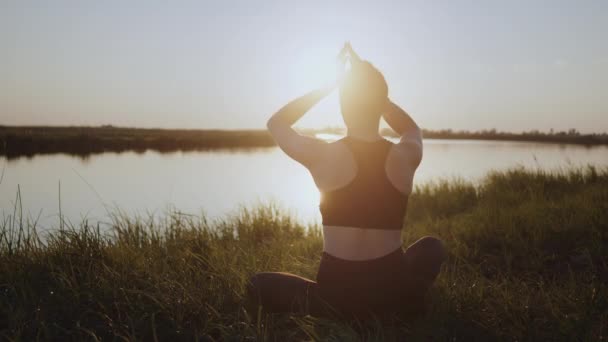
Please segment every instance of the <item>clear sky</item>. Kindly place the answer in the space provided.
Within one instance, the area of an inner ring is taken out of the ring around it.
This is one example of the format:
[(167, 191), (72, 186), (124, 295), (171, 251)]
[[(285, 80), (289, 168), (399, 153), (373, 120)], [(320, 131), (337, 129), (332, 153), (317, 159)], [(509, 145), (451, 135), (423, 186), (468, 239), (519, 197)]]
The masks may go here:
[[(345, 40), (350, 40), (356, 51), (383, 71), (389, 84), (391, 99), (406, 108), (424, 128), (524, 130), (575, 129), (585, 132), (608, 132), (608, 1), (323, 1), (319, 0), (295, 1), (49, 1), (1, 0), (0, 5), (0, 125), (89, 125), (112, 124), (122, 126), (204, 128), (263, 128), (267, 117), (289, 100), (317, 86), (332, 77), (334, 58)], [(302, 126), (338, 125), (341, 121), (335, 93), (303, 120)]]

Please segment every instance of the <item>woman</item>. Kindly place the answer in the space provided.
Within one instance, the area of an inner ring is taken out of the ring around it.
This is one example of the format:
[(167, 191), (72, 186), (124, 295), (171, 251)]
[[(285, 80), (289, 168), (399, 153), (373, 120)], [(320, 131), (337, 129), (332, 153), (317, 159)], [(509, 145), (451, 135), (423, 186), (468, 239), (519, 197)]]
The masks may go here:
[[(422, 158), (422, 139), (419, 127), (407, 113), (388, 99), (388, 87), (382, 74), (369, 63), (360, 59), (346, 43), (339, 56), (342, 66), (350, 57), (351, 70), (343, 72), (338, 83), (342, 115), (347, 129), (347, 135), (343, 139), (330, 143), (298, 134), (291, 126), (313, 106), (333, 90), (335, 86), (318, 89), (290, 102), (269, 119), (268, 128), (278, 145), (285, 153), (308, 169), (321, 193), (320, 209), (322, 216), (324, 239), (324, 248), (316, 282), (291, 274), (276, 272), (259, 273), (252, 277), (248, 289), (250, 298), (269, 312), (305, 312), (322, 315), (326, 308), (357, 317), (397, 312), (419, 312), (423, 307), (424, 295), (435, 279), (446, 256), (442, 243), (433, 237), (424, 237), (402, 251), (401, 231), (414, 174)], [(382, 138), (378, 131), (381, 116), (401, 136), (399, 143), (394, 144)]]

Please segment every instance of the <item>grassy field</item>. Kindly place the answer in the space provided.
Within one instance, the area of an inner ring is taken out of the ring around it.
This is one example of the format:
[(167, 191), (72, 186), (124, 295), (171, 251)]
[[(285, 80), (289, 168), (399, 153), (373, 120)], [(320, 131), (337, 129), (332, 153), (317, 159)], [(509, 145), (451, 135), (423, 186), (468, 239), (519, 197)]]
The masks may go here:
[[(269, 147), (276, 145), (269, 133), (264, 130), (231, 130), (173, 129), (157, 129), (123, 128), (110, 126), (94, 127), (29, 127), (25, 126), (19, 127), (0, 126), (0, 154), (10, 159), (22, 156), (32, 156), (37, 154), (66, 153), (85, 157), (91, 154), (107, 152), (139, 151), (154, 150), (162, 152), (207, 150), (214, 149), (245, 149)], [(543, 142), (586, 145), (608, 145), (608, 134), (581, 134), (573, 130), (566, 132), (544, 133), (536, 131), (520, 133), (497, 132), (493, 130), (476, 132), (443, 130), (439, 131), (423, 130), (426, 139), (462, 139)], [(337, 128), (327, 130), (301, 130), (304, 134), (327, 133), (344, 134), (344, 130)], [(396, 133), (386, 128), (382, 134), (389, 136)]]
[(322, 235), (319, 227), (303, 227), (274, 206), (245, 210), (217, 222), (177, 213), (154, 219), (112, 216), (110, 230), (84, 221), (76, 227), (66, 225), (42, 244), (36, 237), (34, 224), (21, 220), (18, 206), (12, 215), (5, 217), (0, 233), (0, 340), (181, 340), (280, 340), (437, 340), (442, 341), (521, 340), (607, 340), (608, 334), (608, 170), (588, 168), (559, 173), (516, 170), (490, 174), (478, 185), (457, 181), (446, 181), (417, 188), (411, 198), (404, 237), (404, 246), (427, 234), (444, 239), (450, 255), (430, 295), (431, 307), (426, 315), (415, 320), (391, 319), (384, 321), (354, 322), (293, 315), (265, 315), (255, 310), (246, 311), (242, 303), (247, 278), (258, 271), (279, 270), (314, 278), (322, 249)]

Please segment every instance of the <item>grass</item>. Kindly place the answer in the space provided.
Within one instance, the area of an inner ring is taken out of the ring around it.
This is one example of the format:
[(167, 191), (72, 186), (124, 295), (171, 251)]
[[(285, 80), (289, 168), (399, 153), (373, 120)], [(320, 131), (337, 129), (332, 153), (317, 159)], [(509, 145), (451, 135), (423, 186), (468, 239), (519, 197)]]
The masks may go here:
[(322, 249), (322, 234), (319, 227), (301, 225), (273, 205), (241, 211), (236, 215), (215, 221), (173, 213), (161, 218), (135, 218), (118, 215), (112, 216), (109, 229), (85, 221), (76, 227), (67, 225), (41, 242), (37, 235), (35, 224), (22, 219), (18, 209), (4, 220), (0, 233), (0, 339), (13, 340), (256, 340), (483, 340), (607, 340), (608, 330), (608, 170), (589, 167), (556, 173), (518, 169), (490, 174), (478, 185), (456, 180), (440, 182), (417, 188), (411, 198), (403, 237), (405, 246), (426, 234), (443, 238), (450, 255), (430, 295), (432, 306), (424, 317), (409, 322), (397, 317), (385, 321), (351, 322), (296, 315), (267, 315), (243, 308), (243, 295), (247, 279), (258, 271), (279, 270), (314, 278)]

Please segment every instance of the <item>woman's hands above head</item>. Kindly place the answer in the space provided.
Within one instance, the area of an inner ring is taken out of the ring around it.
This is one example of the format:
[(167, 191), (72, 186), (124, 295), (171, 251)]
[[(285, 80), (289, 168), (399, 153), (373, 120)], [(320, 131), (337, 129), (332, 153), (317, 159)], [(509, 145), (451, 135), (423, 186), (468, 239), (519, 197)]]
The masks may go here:
[(362, 62), (361, 58), (358, 55), (353, 49), (349, 41), (346, 44), (345, 42), (345, 47), (349, 53), (351, 65), (354, 65)]
[(351, 67), (356, 64), (362, 62), (360, 58), (352, 48), (348, 41), (343, 46), (337, 57), (337, 75), (336, 80), (310, 92), (290, 102), (284, 106), (269, 119), (268, 126), (271, 131), (277, 131), (283, 129), (288, 130), (291, 135), (297, 134), (291, 131), (291, 126), (305, 114), (308, 110), (322, 99), (331, 93), (341, 82), (345, 73), (346, 64), (350, 61)]
[(350, 67), (351, 66), (361, 61), (358, 55), (354, 51), (351, 46), (349, 42), (345, 42), (343, 46), (340, 51), (336, 57), (336, 75), (335, 79), (328, 83), (323, 85), (316, 89), (316, 91), (322, 94), (327, 95), (330, 93), (341, 84), (348, 69), (347, 67), (350, 63)]
[(360, 57), (358, 55), (353, 49), (350, 43), (351, 42), (345, 42), (337, 58), (343, 62), (346, 62), (346, 58), (350, 58), (351, 63), (356, 63), (361, 61)]
[(347, 64), (350, 63), (351, 67), (357, 64), (362, 62), (361, 58), (358, 55), (353, 49), (350, 42), (345, 42), (337, 58), (337, 62), (341, 70), (344, 70)]
[(347, 42), (345, 42), (336, 59), (336, 80), (338, 85), (340, 85), (344, 78), (349, 60), (350, 44)]
[(345, 42), (340, 52), (337, 57), (337, 82), (340, 86), (344, 78), (347, 69), (355, 67), (362, 61), (356, 52), (352, 48), (350, 42)]
[(348, 44), (346, 41), (337, 56), (337, 63), (340, 64), (345, 64), (347, 60), (348, 56)]

